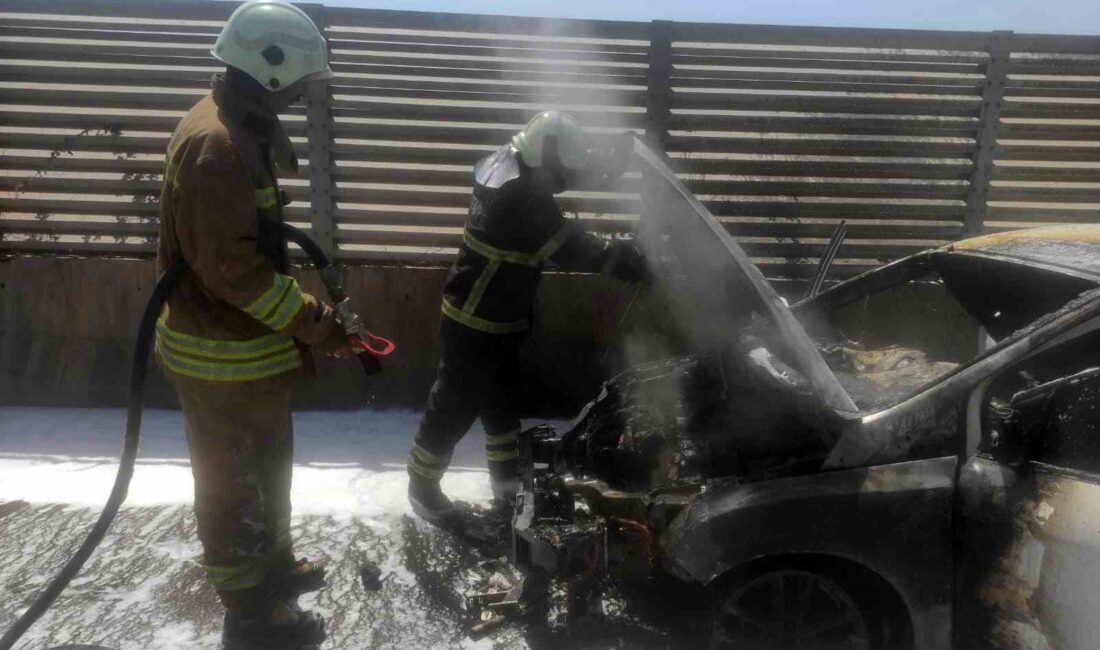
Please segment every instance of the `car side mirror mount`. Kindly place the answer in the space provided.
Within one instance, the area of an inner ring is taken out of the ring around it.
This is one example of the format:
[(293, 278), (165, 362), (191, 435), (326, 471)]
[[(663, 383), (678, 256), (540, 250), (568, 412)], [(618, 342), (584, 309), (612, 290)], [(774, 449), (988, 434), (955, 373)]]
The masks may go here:
[(991, 452), (995, 460), (1017, 467), (1034, 456), (1042, 439), (1049, 404), (1056, 393), (1066, 382), (1066, 377), (1051, 381), (1016, 392), (1008, 403), (995, 399), (991, 402), (989, 415)]

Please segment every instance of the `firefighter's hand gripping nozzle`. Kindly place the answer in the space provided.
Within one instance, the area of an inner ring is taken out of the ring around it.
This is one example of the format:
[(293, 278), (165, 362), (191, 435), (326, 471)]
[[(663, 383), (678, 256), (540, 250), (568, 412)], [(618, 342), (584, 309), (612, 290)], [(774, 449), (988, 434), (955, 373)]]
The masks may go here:
[[(394, 343), (371, 332), (353, 307), (349, 298), (341, 286), (337, 269), (327, 264), (327, 260), (324, 256), (316, 257), (307, 248), (306, 250), (319, 270), (320, 277), (332, 301), (339, 320), (347, 335), (349, 345), (355, 352), (365, 375), (370, 376), (382, 371), (381, 358), (388, 356), (396, 349)], [(289, 239), (294, 240), (289, 233), (291, 227), (287, 226)]]

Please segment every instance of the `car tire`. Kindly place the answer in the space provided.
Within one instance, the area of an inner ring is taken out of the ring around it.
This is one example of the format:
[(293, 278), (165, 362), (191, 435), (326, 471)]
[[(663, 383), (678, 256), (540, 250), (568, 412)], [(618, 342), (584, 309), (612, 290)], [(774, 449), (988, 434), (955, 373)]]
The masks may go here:
[(858, 582), (847, 579), (840, 573), (804, 567), (774, 567), (737, 576), (717, 596), (706, 627), (706, 647), (710, 650), (881, 650), (887, 649), (885, 622), (875, 611), (873, 593), (859, 587)]

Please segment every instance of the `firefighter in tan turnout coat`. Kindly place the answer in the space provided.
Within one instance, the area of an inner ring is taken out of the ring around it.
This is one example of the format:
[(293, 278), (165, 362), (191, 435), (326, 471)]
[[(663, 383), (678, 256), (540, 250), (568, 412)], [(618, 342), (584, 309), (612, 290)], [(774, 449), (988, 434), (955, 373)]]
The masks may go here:
[(288, 273), (286, 244), (277, 225), (283, 217), (275, 169), (297, 171), (297, 159), (276, 114), (301, 98), (309, 84), (326, 83), (330, 75), (324, 38), (306, 14), (291, 5), (271, 0), (249, 0), (231, 16), (212, 53), (227, 65), (226, 73), (215, 77), (212, 91), (183, 118), (169, 144), (162, 194), (158, 267), (163, 271), (182, 259), (189, 266), (157, 325), (157, 358), (176, 389), (182, 405), (195, 482), (195, 509), (207, 576), (227, 610), (222, 642), (226, 648), (313, 648), (325, 637), (323, 619), (297, 607), (297, 595), (322, 586), (324, 568), (293, 556), (289, 527), (292, 436), (289, 396), (293, 381), (311, 367), (310, 350), (342, 356), (349, 354), (346, 336), (332, 309), (305, 292)]

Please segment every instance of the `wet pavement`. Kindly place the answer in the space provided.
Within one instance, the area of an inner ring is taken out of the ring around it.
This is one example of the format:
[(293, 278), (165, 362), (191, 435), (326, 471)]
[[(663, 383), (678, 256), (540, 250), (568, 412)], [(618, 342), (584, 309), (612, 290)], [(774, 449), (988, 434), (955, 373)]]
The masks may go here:
[[(294, 534), (298, 554), (329, 560), (329, 587), (302, 599), (304, 605), (325, 614), (331, 638), (323, 648), (592, 649), (633, 648), (648, 650), (695, 647), (637, 619), (613, 599), (606, 604), (607, 615), (599, 611), (567, 627), (513, 624), (475, 643), (466, 636), (473, 619), (466, 609), (465, 597), (479, 585), (478, 563), (489, 557), (474, 547), (409, 515), (404, 498), (405, 473), (400, 469), (413, 413), (395, 417), (391, 434), (385, 421), (373, 422), (371, 439), (348, 438), (343, 444), (336, 432), (352, 426), (353, 422), (311, 414), (298, 421), (299, 447), (310, 463), (296, 468)], [(189, 494), (189, 474), (178, 442), (171, 442), (176, 414), (152, 415), (147, 451), (166, 459), (141, 463), (130, 500), (81, 574), (16, 648), (38, 650), (66, 644), (94, 644), (122, 650), (212, 650), (218, 647), (221, 614), (214, 594), (204, 582)], [(0, 631), (6, 627), (83, 540), (115, 468), (109, 452), (119, 435), (112, 429), (99, 436), (87, 431), (63, 445), (55, 435), (29, 434), (38, 414), (0, 409), (0, 593)], [(445, 489), (471, 500), (487, 497), (486, 476), (477, 466), (481, 442), (479, 432), (463, 443), (456, 457), (464, 467), (448, 476)], [(44, 413), (51, 428), (112, 428), (87, 415)], [(365, 562), (379, 565), (381, 588), (374, 592), (363, 589), (360, 570)], [(80, 457), (55, 455), (65, 447), (79, 450)], [(371, 459), (369, 463), (336, 463), (355, 457)], [(27, 488), (31, 477), (42, 484)]]

